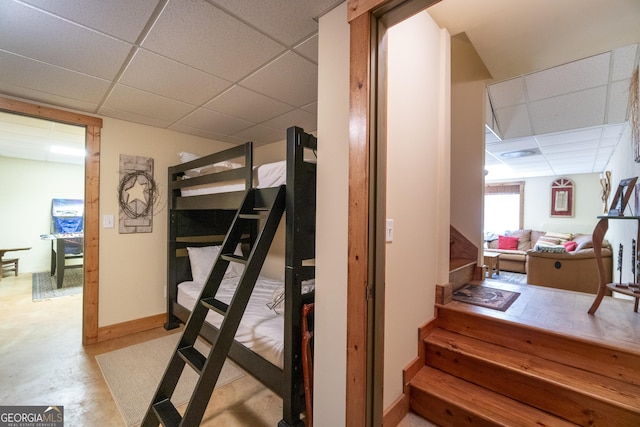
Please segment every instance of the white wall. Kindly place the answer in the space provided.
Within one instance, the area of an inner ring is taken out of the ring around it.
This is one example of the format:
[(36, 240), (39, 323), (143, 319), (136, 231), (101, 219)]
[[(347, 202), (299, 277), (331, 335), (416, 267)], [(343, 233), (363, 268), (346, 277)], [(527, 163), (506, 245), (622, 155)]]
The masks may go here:
[(349, 136), (349, 26), (347, 22), (346, 2), (319, 19), (318, 117), (318, 161), (316, 263), (316, 309), (314, 371), (314, 423), (318, 426), (341, 426), (345, 424), (346, 408), (346, 333), (348, 205)]
[(417, 330), (420, 325), (434, 317), (435, 285), (448, 282), (448, 258), (444, 266), (439, 264), (441, 253), (447, 254), (449, 230), (449, 139), (448, 135), (449, 105), (448, 77), (444, 71), (449, 69), (449, 34), (440, 29), (427, 12), (422, 12), (389, 29), (388, 33), (387, 194), (387, 218), (394, 219), (394, 240), (386, 245), (386, 272), (384, 358), (384, 383), (383, 406), (387, 408), (403, 393), (402, 370), (418, 356)]
[[(631, 255), (632, 239), (636, 240), (637, 248), (640, 248), (640, 242), (638, 242), (638, 221), (632, 220), (609, 220), (609, 228), (605, 238), (611, 243), (614, 250), (614, 280), (620, 280), (619, 273), (615, 270), (616, 266), (615, 260), (618, 252), (619, 244), (624, 245), (623, 264), (623, 270), (622, 281), (629, 282), (635, 281), (631, 272)], [(640, 163), (634, 163), (634, 156), (631, 141), (631, 130), (629, 126), (626, 126), (624, 133), (606, 169), (612, 171), (612, 185), (611, 194), (609, 200), (610, 204), (620, 181), (624, 179), (635, 177), (640, 177)], [(625, 211), (625, 216), (639, 215), (639, 213), (635, 213), (635, 194), (630, 199), (628, 206)]]
[(32, 247), (30, 251), (10, 252), (6, 256), (19, 258), (19, 272), (40, 272), (49, 271), (51, 267), (51, 241), (40, 240), (40, 234), (48, 234), (51, 230), (51, 199), (56, 198), (84, 199), (84, 166), (80, 165), (48, 162), (5, 157), (0, 156), (0, 182), (4, 183), (0, 188), (0, 197), (2, 208), (0, 212), (0, 248)]

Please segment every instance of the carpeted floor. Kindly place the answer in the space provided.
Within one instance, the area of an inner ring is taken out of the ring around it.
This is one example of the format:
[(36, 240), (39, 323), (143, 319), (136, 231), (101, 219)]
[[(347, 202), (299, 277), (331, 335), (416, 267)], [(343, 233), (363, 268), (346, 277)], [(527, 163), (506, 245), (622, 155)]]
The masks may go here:
[[(181, 334), (174, 334), (95, 356), (106, 382), (127, 426), (135, 426), (140, 424), (142, 420), (176, 346)], [(198, 379), (197, 374), (187, 366), (184, 370), (171, 400), (176, 407), (185, 404), (189, 399)], [(221, 387), (246, 375), (231, 362), (227, 361), (224, 365), (215, 388)], [(208, 344), (198, 340), (195, 347), (203, 354), (208, 354), (209, 348)]]
[(494, 275), (492, 279), (486, 279), (489, 280), (494, 280), (502, 282), (507, 283), (522, 285), (526, 285), (527, 283), (526, 278), (526, 274), (522, 273), (518, 273), (505, 271), (501, 271), (499, 275)]
[(38, 301), (47, 300), (60, 297), (81, 294), (83, 289), (83, 270), (79, 268), (65, 270), (63, 285), (59, 290), (56, 286), (56, 276), (51, 276), (49, 272), (40, 272), (32, 274), (32, 301)]

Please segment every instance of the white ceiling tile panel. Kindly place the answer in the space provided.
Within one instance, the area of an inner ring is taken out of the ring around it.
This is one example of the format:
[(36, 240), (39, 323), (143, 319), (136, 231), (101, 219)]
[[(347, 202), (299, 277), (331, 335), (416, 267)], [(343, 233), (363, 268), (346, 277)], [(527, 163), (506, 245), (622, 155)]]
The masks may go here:
[(528, 108), (526, 104), (521, 104), (495, 110), (496, 118), (500, 134), (503, 139), (520, 138), (520, 137), (532, 135), (532, 129), (529, 118)]
[(316, 64), (318, 63), (318, 36), (317, 34), (299, 44), (294, 47), (294, 50), (311, 61)]
[(608, 147), (614, 147), (619, 143), (620, 139), (616, 137), (614, 138), (602, 138), (600, 141), (600, 146), (601, 148)]
[(218, 5), (244, 21), (260, 29), (274, 38), (289, 46), (317, 30), (317, 22), (313, 19), (329, 10), (343, 1), (329, 0), (308, 0), (292, 2), (285, 0), (263, 0), (259, 1), (245, 0), (210, 0), (214, 4)]
[(604, 85), (608, 84), (610, 53), (605, 53), (595, 56), (524, 76), (529, 100), (533, 101), (560, 95)]
[(533, 130), (537, 134), (542, 134), (603, 124), (604, 120), (606, 100), (606, 86), (590, 89), (533, 102), (530, 103), (530, 112)]
[(611, 73), (611, 81), (624, 80), (629, 80), (636, 64), (636, 59), (638, 44), (632, 45), (612, 50), (613, 60), (613, 67)]
[(19, 56), (0, 51), (0, 73), (3, 83), (26, 88), (30, 88), (30, 92), (37, 91), (54, 95), (62, 98), (73, 99), (94, 105), (98, 104), (109, 87), (109, 82), (104, 80)]
[(63, 17), (72, 21), (89, 27), (132, 43), (136, 41), (159, 2), (158, 0), (63, 0), (23, 0), (24, 2)]
[(171, 124), (172, 120), (165, 120), (158, 118), (132, 112), (124, 111), (106, 106), (102, 106), (99, 111), (99, 114), (112, 118), (138, 123), (161, 128), (167, 128)]
[(312, 103), (302, 106), (301, 109), (305, 111), (309, 112), (315, 115), (317, 115), (318, 109), (318, 103), (316, 102), (312, 102)]
[(260, 123), (276, 115), (282, 114), (296, 108), (292, 106), (240, 86), (235, 85), (231, 88), (204, 105), (203, 107), (224, 114), (244, 119), (254, 123)]
[(493, 84), (488, 87), (488, 91), (491, 104), (494, 110), (516, 105), (526, 103), (527, 99), (524, 90), (524, 81), (522, 77), (512, 79)]
[(595, 150), (599, 147), (600, 141), (598, 140), (587, 140), (579, 142), (565, 143), (551, 145), (544, 147), (541, 150), (544, 155), (548, 155), (557, 153), (561, 153), (565, 154), (574, 152), (578, 152), (584, 150)]
[(537, 145), (535, 140), (531, 137), (527, 138), (504, 141), (486, 146), (487, 151), (499, 157), (503, 153), (517, 151), (522, 150), (537, 149)]
[[(108, 79), (115, 77), (123, 62), (130, 52), (132, 46), (116, 39), (102, 35), (96, 32), (57, 18), (27, 6), (7, 0), (0, 0), (0, 48), (12, 52), (51, 64), (70, 69), (93, 76)], [(82, 51), (82, 55), (77, 54)]]
[(562, 144), (571, 143), (588, 140), (596, 140), (600, 138), (602, 134), (602, 127), (592, 127), (594, 128), (579, 129), (568, 132), (564, 132), (540, 135), (535, 137), (541, 147), (558, 144)]
[(271, 58), (275, 57), (284, 51), (284, 47), (203, 0), (172, 0), (161, 14), (141, 46), (145, 48), (230, 81), (236, 81), (249, 74)]
[(194, 107), (191, 105), (187, 104), (157, 95), (118, 84), (111, 93), (104, 104), (105, 107), (137, 114), (142, 116), (155, 117), (161, 120), (176, 121), (190, 112)]
[(261, 123), (266, 126), (284, 131), (291, 126), (297, 126), (302, 128), (308, 132), (315, 131), (317, 128), (317, 121), (315, 115), (300, 109), (297, 109)]
[(306, 59), (292, 52), (288, 52), (242, 81), (241, 85), (272, 97), (277, 98), (297, 107), (308, 104), (317, 100), (317, 85), (318, 77), (317, 66)]
[(605, 123), (610, 124), (617, 124), (625, 122), (628, 118), (629, 81), (629, 80), (614, 82), (609, 85), (609, 94), (607, 102), (607, 114)]
[(198, 136), (205, 138), (212, 139), (219, 141), (226, 142), (224, 139), (226, 136), (220, 133), (215, 132), (194, 127), (185, 125), (180, 123), (177, 123), (170, 126), (169, 129), (176, 131)]
[(120, 83), (180, 101), (194, 105), (201, 105), (231, 86), (232, 83), (145, 50), (139, 49), (120, 79)]
[(615, 138), (619, 138), (623, 133), (627, 125), (626, 123), (620, 123), (622, 124), (618, 124), (603, 126), (602, 134), (603, 138), (610, 138), (608, 137)]
[(217, 112), (202, 108), (197, 109), (179, 121), (177, 124), (205, 130), (224, 135), (230, 135), (254, 125), (254, 123), (234, 117), (225, 115)]
[(1, 81), (0, 82), (0, 93), (6, 95), (20, 98), (33, 100), (39, 103), (47, 104), (92, 113), (97, 110), (99, 104), (86, 102), (40, 91), (34, 89), (17, 86)]
[(263, 145), (286, 139), (286, 131), (275, 129), (262, 125), (256, 125), (236, 133), (232, 136), (242, 139), (246, 141), (253, 141), (256, 146)]

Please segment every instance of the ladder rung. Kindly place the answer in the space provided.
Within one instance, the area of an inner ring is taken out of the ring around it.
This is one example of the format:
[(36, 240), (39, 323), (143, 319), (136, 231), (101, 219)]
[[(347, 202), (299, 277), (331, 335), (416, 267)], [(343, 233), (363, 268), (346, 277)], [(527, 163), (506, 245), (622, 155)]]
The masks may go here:
[(197, 372), (201, 374), (204, 367), (206, 361), (206, 357), (197, 350), (192, 346), (179, 348), (178, 352), (181, 358), (186, 362)]
[(213, 310), (222, 315), (225, 315), (228, 309), (228, 305), (225, 303), (212, 297), (204, 298), (201, 300), (201, 304), (211, 310)]
[(179, 426), (180, 422), (182, 418), (180, 414), (168, 398), (153, 405), (153, 409), (157, 417), (160, 422), (164, 427), (168, 427)]
[(229, 254), (222, 254), (221, 257), (226, 260), (232, 262), (236, 262), (244, 264), (246, 264), (248, 260), (244, 257), (239, 255)]
[(255, 220), (259, 220), (261, 219), (261, 215), (259, 214), (241, 214), (240, 213), (239, 218), (244, 219)]

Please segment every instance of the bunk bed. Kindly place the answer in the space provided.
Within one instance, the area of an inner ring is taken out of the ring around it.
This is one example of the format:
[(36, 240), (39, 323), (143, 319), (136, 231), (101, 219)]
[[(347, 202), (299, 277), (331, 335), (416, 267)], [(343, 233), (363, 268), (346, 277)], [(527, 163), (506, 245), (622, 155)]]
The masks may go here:
[[(182, 322), (186, 323), (197, 300), (202, 280), (201, 275), (205, 274), (225, 237), (247, 190), (251, 188), (282, 186), (285, 192), (285, 260), (284, 283), (259, 276), (238, 330), (229, 351), (228, 357), (283, 398), (283, 417), (278, 426), (303, 426), (300, 416), (305, 410), (304, 383), (302, 361), (302, 314), (304, 305), (313, 303), (314, 291), (316, 165), (315, 160), (316, 138), (297, 127), (287, 129), (287, 161), (254, 167), (252, 142), (174, 166), (169, 168), (169, 190), (167, 316), (166, 330), (176, 328)], [(242, 271), (229, 265), (215, 297), (227, 302), (233, 295), (233, 287)], [(217, 338), (222, 317), (214, 312), (210, 312), (199, 335), (212, 342)], [(247, 253), (256, 241), (258, 226), (242, 234), (241, 243), (235, 251)]]

